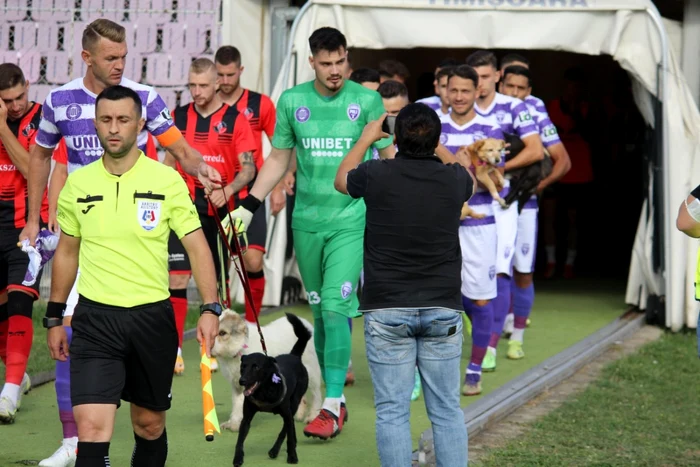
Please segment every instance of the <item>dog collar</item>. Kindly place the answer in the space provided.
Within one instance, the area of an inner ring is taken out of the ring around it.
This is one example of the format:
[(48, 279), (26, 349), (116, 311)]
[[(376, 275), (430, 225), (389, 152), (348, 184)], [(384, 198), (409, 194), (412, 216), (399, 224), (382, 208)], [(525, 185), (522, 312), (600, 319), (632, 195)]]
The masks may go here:
[(282, 391), (281, 395), (278, 400), (273, 403), (267, 403), (259, 401), (252, 395), (248, 396), (255, 405), (264, 410), (273, 408), (280, 404), (286, 395), (287, 390), (286, 381), (285, 377), (280, 370), (277, 364), (275, 364), (276, 371), (273, 375), (273, 383), (278, 384), (280, 381), (275, 381), (275, 376), (278, 376), (281, 381), (282, 386)]
[(242, 357), (243, 354), (243, 350), (248, 348), (247, 344), (244, 344), (242, 348), (236, 355), (237, 359), (238, 358)]

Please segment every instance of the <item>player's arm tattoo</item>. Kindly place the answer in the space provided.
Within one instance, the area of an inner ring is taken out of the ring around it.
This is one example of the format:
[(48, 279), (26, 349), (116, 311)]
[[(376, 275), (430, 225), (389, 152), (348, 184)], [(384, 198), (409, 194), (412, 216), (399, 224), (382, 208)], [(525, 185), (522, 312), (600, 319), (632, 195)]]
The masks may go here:
[(241, 169), (236, 175), (230, 186), (233, 193), (236, 193), (249, 184), (254, 179), (256, 172), (256, 168), (253, 157), (252, 152), (244, 152), (238, 156), (241, 168)]

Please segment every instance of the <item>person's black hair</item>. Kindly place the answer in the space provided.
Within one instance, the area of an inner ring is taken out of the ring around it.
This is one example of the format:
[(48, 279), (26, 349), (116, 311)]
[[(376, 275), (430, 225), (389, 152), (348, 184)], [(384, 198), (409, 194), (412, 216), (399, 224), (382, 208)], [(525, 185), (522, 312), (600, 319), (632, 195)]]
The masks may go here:
[(452, 57), (449, 57), (444, 59), (439, 62), (437, 68), (453, 67), (459, 65), (459, 61)]
[(435, 75), (435, 79), (439, 81), (441, 78), (446, 76), (449, 77), (453, 71), (455, 67), (456, 66), (447, 66), (440, 68), (440, 69)]
[(438, 144), (441, 132), (441, 124), (436, 112), (424, 104), (420, 103), (412, 103), (403, 108), (396, 117), (395, 128), (395, 133), (399, 155), (405, 157), (433, 157)]
[(381, 83), (377, 90), (383, 99), (388, 99), (393, 98), (399, 96), (408, 96), (408, 91), (406, 86), (402, 83), (398, 81), (392, 80), (388, 80), (383, 83)]
[(119, 85), (111, 86), (103, 90), (97, 97), (95, 103), (95, 108), (96, 110), (101, 100), (118, 101), (125, 99), (130, 99), (133, 101), (137, 117), (140, 119), (142, 115), (142, 102), (139, 96), (133, 89)]
[(494, 69), (498, 69), (498, 61), (494, 53), (487, 50), (478, 50), (467, 57), (466, 64), (474, 68), (484, 66), (491, 65)]
[(515, 62), (523, 63), (528, 66), (530, 65), (530, 61), (524, 56), (520, 54), (516, 53), (509, 53), (501, 58), (501, 68), (506, 67)]
[(350, 80), (360, 84), (367, 82), (380, 83), (380, 75), (378, 71), (374, 69), (370, 68), (358, 68), (352, 72), (350, 76)]
[(397, 60), (391, 59), (383, 60), (379, 63), (379, 71), (380, 75), (385, 77), (390, 78), (394, 77), (395, 75), (400, 77), (405, 81), (409, 79), (410, 73), (406, 65), (401, 62)]
[(523, 76), (527, 78), (529, 87), (532, 87), (532, 81), (531, 74), (529, 69), (522, 66), (516, 65), (513, 65), (506, 67), (503, 73), (503, 81), (505, 82), (506, 76), (511, 75)]
[(347, 42), (345, 36), (337, 29), (330, 27), (321, 27), (313, 32), (309, 38), (309, 45), (313, 56), (317, 55), (320, 51), (335, 52), (341, 49), (347, 49)]
[(471, 80), (474, 84), (475, 88), (477, 87), (479, 82), (479, 78), (478, 74), (474, 68), (468, 65), (460, 65), (453, 68), (448, 76), (448, 82), (452, 77), (456, 76), (463, 79)]

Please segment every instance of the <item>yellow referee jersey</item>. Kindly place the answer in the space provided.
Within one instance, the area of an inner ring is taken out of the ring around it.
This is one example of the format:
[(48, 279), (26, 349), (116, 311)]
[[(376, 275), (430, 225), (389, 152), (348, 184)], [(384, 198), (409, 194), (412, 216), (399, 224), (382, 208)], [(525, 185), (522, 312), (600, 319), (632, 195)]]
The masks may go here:
[(131, 307), (168, 299), (168, 240), (171, 229), (180, 238), (200, 228), (201, 224), (184, 180), (175, 170), (141, 154), (135, 165), (127, 172), (120, 176), (109, 174), (100, 159), (70, 174), (60, 195), (57, 210), (57, 219), (63, 233), (80, 238), (78, 293), (91, 300), (108, 305), (123, 307)]

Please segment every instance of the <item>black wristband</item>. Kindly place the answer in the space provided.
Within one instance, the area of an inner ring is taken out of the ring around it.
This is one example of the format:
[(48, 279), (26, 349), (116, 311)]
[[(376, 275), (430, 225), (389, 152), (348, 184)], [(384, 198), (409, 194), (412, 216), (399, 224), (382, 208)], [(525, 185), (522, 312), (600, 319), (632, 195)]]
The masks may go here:
[(47, 305), (45, 316), (48, 318), (63, 318), (63, 314), (66, 308), (66, 303), (53, 302), (49, 301)]
[(253, 194), (248, 193), (246, 197), (240, 201), (240, 206), (246, 209), (252, 213), (255, 213), (262, 203), (262, 202), (252, 195)]

